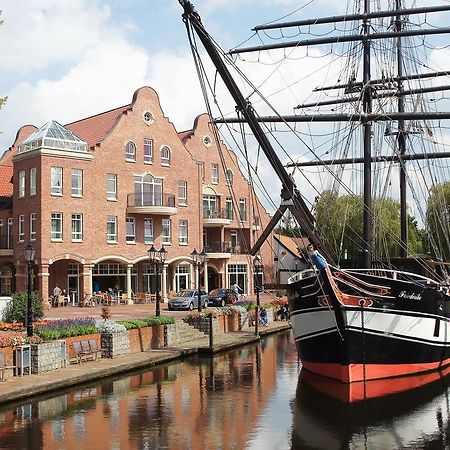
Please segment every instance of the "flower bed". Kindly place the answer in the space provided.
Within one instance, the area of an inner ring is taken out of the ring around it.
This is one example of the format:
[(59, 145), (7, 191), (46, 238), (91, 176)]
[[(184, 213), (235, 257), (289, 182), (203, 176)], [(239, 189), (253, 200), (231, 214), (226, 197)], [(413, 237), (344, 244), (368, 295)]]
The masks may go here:
[(52, 321), (44, 325), (35, 328), (35, 334), (41, 337), (44, 341), (48, 341), (77, 336), (82, 336), (90, 334), (97, 333), (97, 331), (95, 319), (88, 317), (86, 318), (64, 319)]

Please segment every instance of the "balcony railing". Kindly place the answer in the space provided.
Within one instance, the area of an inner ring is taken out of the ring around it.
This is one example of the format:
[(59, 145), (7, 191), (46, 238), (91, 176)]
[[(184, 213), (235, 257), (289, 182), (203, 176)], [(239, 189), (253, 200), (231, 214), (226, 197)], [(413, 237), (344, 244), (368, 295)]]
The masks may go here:
[(170, 207), (175, 207), (175, 194), (168, 193), (159, 195), (155, 195), (135, 194), (127, 194), (127, 203), (128, 207), (151, 207), (155, 206)]
[(203, 208), (203, 219), (226, 219), (231, 220), (232, 218), (226, 208), (214, 209), (209, 209)]
[(205, 251), (208, 253), (224, 253), (241, 254), (241, 250), (239, 245), (232, 246), (231, 243), (232, 242), (213, 241), (207, 243), (209, 244), (205, 246)]

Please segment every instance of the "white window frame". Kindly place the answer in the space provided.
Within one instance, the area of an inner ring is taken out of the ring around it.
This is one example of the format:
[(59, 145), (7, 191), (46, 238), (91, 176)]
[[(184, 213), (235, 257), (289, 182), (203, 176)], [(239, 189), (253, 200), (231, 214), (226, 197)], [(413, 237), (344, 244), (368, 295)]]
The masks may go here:
[(226, 200), (226, 218), (230, 220), (234, 220), (234, 219), (233, 201), (231, 197), (227, 197)]
[[(82, 242), (83, 240), (83, 214), (79, 213), (72, 213), (71, 218), (71, 236), (72, 242)], [(79, 224), (79, 230), (76, 226), (76, 224)]]
[(143, 152), (144, 154), (144, 163), (147, 164), (153, 164), (153, 139), (144, 138)]
[(58, 196), (62, 196), (63, 194), (63, 168), (61, 167), (51, 167), (51, 195)]
[(136, 241), (136, 229), (135, 218), (133, 217), (126, 217), (126, 243), (135, 243)]
[(18, 217), (18, 242), (24, 242), (25, 238), (24, 227), (24, 215), (22, 214), (21, 213)]
[(181, 179), (178, 183), (178, 204), (184, 206), (188, 205), (187, 204), (187, 181), (183, 181)]
[[(107, 200), (117, 200), (117, 174), (109, 173), (107, 173)], [(114, 183), (114, 186), (111, 186), (114, 190), (110, 190), (110, 183)]]
[(7, 247), (8, 249), (12, 249), (13, 247), (13, 218), (8, 218), (7, 223)]
[(129, 140), (125, 145), (125, 158), (127, 162), (135, 162), (136, 160), (136, 145), (133, 141)]
[(154, 242), (154, 240), (153, 219), (149, 218), (144, 218), (144, 243), (146, 244), (150, 244)]
[(30, 241), (35, 241), (36, 239), (36, 217), (37, 217), (36, 213), (32, 212), (29, 217), (29, 223), (30, 237), (29, 235)]
[(179, 222), (179, 244), (182, 245), (188, 245), (188, 220), (184, 219), (180, 219)]
[(63, 214), (60, 212), (54, 212), (52, 213), (51, 214), (51, 241), (62, 241), (63, 237)]
[(161, 225), (162, 225), (161, 229), (162, 243), (165, 244), (171, 244), (172, 240), (171, 239), (171, 219), (162, 219)]
[(36, 195), (37, 189), (37, 171), (36, 167), (34, 167), (30, 169), (30, 196)]
[(218, 184), (219, 182), (219, 165), (216, 163), (212, 163), (211, 168), (211, 183), (214, 184)]
[(107, 217), (107, 225), (106, 229), (107, 237), (107, 243), (117, 243), (117, 237), (118, 233), (117, 230), (117, 216), (109, 215)]
[(225, 184), (228, 186), (233, 186), (233, 173), (231, 169), (227, 169), (225, 175)]
[(83, 195), (83, 170), (81, 169), (72, 169), (71, 172), (71, 193), (72, 197), (82, 197)]
[(20, 170), (18, 176), (19, 174), (18, 189), (18, 197), (21, 198), (25, 197), (25, 191), (26, 181), (25, 172), (24, 170)]
[(170, 166), (171, 164), (171, 150), (169, 146), (165, 145), (163, 145), (160, 150), (161, 161), (161, 165), (164, 166)]
[(239, 218), (241, 222), (246, 222), (247, 220), (247, 216), (246, 199), (244, 198), (239, 198)]

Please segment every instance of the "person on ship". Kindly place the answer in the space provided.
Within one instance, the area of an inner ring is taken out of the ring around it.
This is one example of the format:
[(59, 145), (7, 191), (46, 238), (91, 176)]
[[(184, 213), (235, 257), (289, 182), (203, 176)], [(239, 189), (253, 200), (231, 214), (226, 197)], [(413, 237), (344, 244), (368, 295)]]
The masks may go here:
[(314, 245), (310, 243), (307, 247), (308, 252), (311, 259), (313, 263), (320, 272), (324, 271), (327, 268), (328, 264), (324, 256), (319, 253), (317, 249), (315, 249)]

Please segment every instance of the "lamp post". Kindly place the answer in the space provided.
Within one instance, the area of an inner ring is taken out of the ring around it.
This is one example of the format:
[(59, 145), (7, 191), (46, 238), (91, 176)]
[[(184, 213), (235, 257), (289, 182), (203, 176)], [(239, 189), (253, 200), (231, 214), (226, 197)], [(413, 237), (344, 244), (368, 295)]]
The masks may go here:
[(31, 271), (33, 266), (35, 255), (35, 250), (32, 245), (28, 243), (24, 250), (24, 254), (25, 260), (27, 264), (27, 301), (26, 322), (27, 336), (33, 336), (33, 319), (32, 304), (31, 281)]
[(157, 251), (153, 244), (152, 246), (148, 251), (149, 257), (152, 264), (156, 269), (156, 306), (155, 315), (160, 317), (160, 280), (161, 268), (163, 267), (168, 253), (162, 245), (161, 250)]
[(200, 269), (203, 264), (204, 264), (207, 254), (204, 249), (199, 253), (195, 250), (195, 247), (193, 251), (190, 255), (196, 268), (197, 279), (197, 283), (198, 305), (198, 312), (201, 312), (201, 303), (200, 282)]
[(255, 318), (255, 335), (259, 335), (259, 319), (258, 317), (260, 305), (260, 293), (262, 289), (262, 279), (263, 267), (259, 255), (255, 255), (253, 262), (254, 286), (254, 290), (256, 294), (256, 302), (257, 306)]

